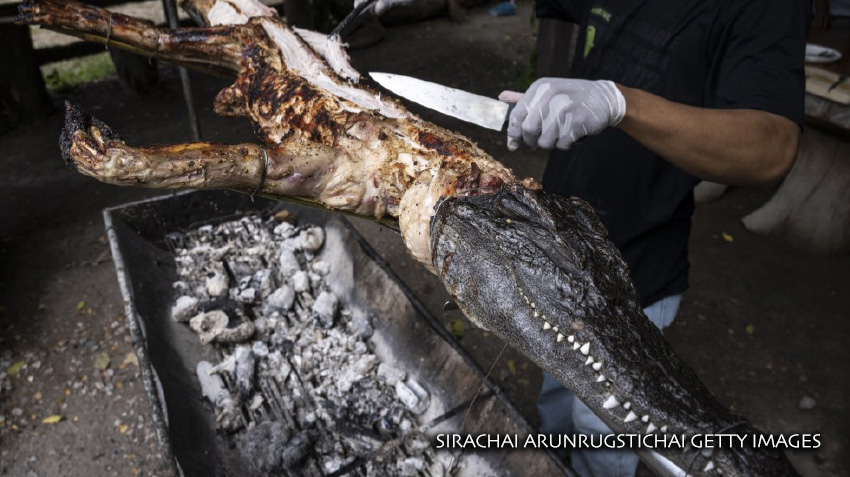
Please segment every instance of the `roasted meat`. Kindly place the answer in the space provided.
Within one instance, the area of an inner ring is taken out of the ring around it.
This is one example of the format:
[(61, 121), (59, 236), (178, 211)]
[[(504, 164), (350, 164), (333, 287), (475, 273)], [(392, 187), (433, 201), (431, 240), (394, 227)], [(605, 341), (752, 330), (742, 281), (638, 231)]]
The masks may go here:
[[(249, 118), (262, 144), (231, 145), (198, 143), (169, 146), (133, 147), (124, 143), (114, 131), (69, 104), (61, 143), (66, 163), (85, 174), (107, 183), (157, 188), (230, 188), (252, 193), (301, 198), (335, 209), (378, 218), (388, 216), (397, 218), (401, 234), (413, 257), (432, 270), (428, 230), (434, 206), (441, 198), (497, 190), (501, 185), (518, 182), (533, 189), (539, 186), (531, 179), (519, 180), (510, 171), (463, 136), (438, 127), (410, 113), (400, 103), (352, 80), (358, 77), (334, 44), (320, 41), (314, 34), (293, 31), (275, 16), (215, 15), (219, 11), (237, 11), (234, 6), (255, 3), (251, 0), (242, 0), (217, 7), (222, 2), (194, 2), (191, 7), (211, 24), (239, 20), (247, 23), (198, 28), (160, 29), (149, 22), (71, 1), (31, 0), (20, 7), (22, 20), (203, 70), (236, 76), (235, 82), (216, 96), (215, 111), (225, 116)], [(310, 46), (326, 47), (320, 52), (333, 59), (333, 67)]]

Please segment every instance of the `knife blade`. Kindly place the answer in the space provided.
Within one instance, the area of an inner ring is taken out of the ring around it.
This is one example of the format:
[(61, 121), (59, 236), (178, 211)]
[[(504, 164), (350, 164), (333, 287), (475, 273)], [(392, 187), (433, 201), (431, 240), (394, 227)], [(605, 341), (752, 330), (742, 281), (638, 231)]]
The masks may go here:
[[(387, 73), (371, 72), (368, 74), (379, 84), (388, 90), (409, 100), (441, 113), (497, 131), (501, 131), (512, 105), (506, 102), (407, 76)], [(511, 97), (516, 99), (521, 97), (521, 93), (512, 93)]]

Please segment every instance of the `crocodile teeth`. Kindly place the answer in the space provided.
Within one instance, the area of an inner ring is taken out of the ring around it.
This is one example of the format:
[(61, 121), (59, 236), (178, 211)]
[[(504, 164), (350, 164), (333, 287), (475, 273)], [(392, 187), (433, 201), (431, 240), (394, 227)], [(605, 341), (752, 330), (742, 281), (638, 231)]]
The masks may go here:
[(607, 399), (603, 404), (603, 408), (606, 409), (611, 409), (618, 406), (620, 404), (619, 403), (616, 398), (612, 395), (607, 398)]
[(593, 363), (594, 361), (593, 357), (588, 357), (585, 363), (585, 365), (589, 365)]
[(557, 336), (557, 342), (562, 342), (565, 338), (563, 334), (558, 333)]
[(667, 433), (668, 428), (667, 427), (666, 425), (665, 425), (661, 427), (660, 430), (663, 433)]
[(584, 344), (583, 344), (580, 349), (581, 353), (585, 355), (588, 355), (589, 351), (590, 343), (588, 342)]
[(706, 465), (704, 469), (704, 472), (709, 472), (715, 468), (713, 461), (709, 461)]
[(646, 433), (651, 433), (657, 429), (657, 428), (653, 423), (649, 423), (648, 427), (647, 428)]
[(606, 380), (605, 376), (600, 374), (596, 380), (596, 382), (602, 382)]
[(572, 349), (575, 350), (579, 349), (580, 348), (580, 344), (576, 342), (576, 344), (575, 342)]
[(624, 408), (628, 410), (629, 408), (630, 410), (631, 404), (630, 402), (627, 402), (624, 404)]
[(540, 316), (538, 312), (536, 311), (533, 312), (533, 317), (536, 318)]
[(532, 309), (536, 309), (536, 307), (535, 303), (531, 302), (533, 303), (530, 303), (530, 305)]
[(601, 369), (602, 365), (602, 363), (601, 362), (597, 362), (592, 365), (594, 366), (592, 366), (595, 371), (599, 371)]
[(558, 333), (559, 331), (558, 326), (554, 326), (553, 329), (554, 332)]
[(649, 422), (649, 416), (647, 415), (645, 415), (641, 417), (641, 421), (645, 423)]
[(567, 337), (568, 342), (573, 343), (575, 341), (575, 337), (572, 335), (571, 335)]
[(638, 417), (634, 412), (630, 411), (626, 417), (624, 419), (625, 424), (634, 420)]
[(548, 321), (544, 321), (543, 328), (543, 330), (548, 330), (552, 328), (551, 324)]

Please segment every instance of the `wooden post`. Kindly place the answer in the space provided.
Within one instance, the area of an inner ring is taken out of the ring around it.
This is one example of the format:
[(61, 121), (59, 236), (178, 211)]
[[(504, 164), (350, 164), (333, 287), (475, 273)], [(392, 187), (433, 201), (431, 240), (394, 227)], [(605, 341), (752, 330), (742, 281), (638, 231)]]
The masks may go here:
[(0, 50), (0, 117), (0, 131), (10, 128), (21, 122), (28, 122), (49, 115), (55, 108), (46, 88), (36, 60), (28, 26), (22, 26), (11, 24), (0, 24), (0, 42), (3, 46)]

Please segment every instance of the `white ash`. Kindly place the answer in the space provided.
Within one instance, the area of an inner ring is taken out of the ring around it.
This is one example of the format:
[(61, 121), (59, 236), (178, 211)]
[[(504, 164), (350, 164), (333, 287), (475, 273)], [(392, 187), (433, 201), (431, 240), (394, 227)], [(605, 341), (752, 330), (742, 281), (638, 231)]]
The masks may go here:
[(347, 308), (331, 290), (327, 277), (333, 276), (336, 251), (322, 253), (326, 234), (320, 226), (301, 226), (250, 216), (238, 220), (200, 227), (187, 233), (170, 237), (175, 249), (178, 278), (173, 287), (181, 295), (171, 312), (176, 321), (187, 321), (202, 342), (212, 346), (221, 357), (218, 363), (201, 362), (196, 369), (203, 394), (215, 409), (217, 426), (231, 436), (241, 453), (259, 475), (321, 475), (344, 471), (358, 475), (434, 475), (437, 460), (427, 439), (418, 434), (416, 416), (428, 410), (431, 395), (404, 371), (382, 361), (371, 351), (372, 317), (360, 310)]
[(338, 311), (338, 298), (333, 294), (324, 290), (313, 304), (312, 309), (317, 318), (317, 324), (323, 328), (328, 328), (332, 327)]
[[(180, 322), (188, 321), (192, 317), (196, 310), (199, 302), (197, 298), (189, 296), (180, 296), (171, 308), (171, 315), (174, 320)], [(182, 283), (181, 281), (176, 283)]]

